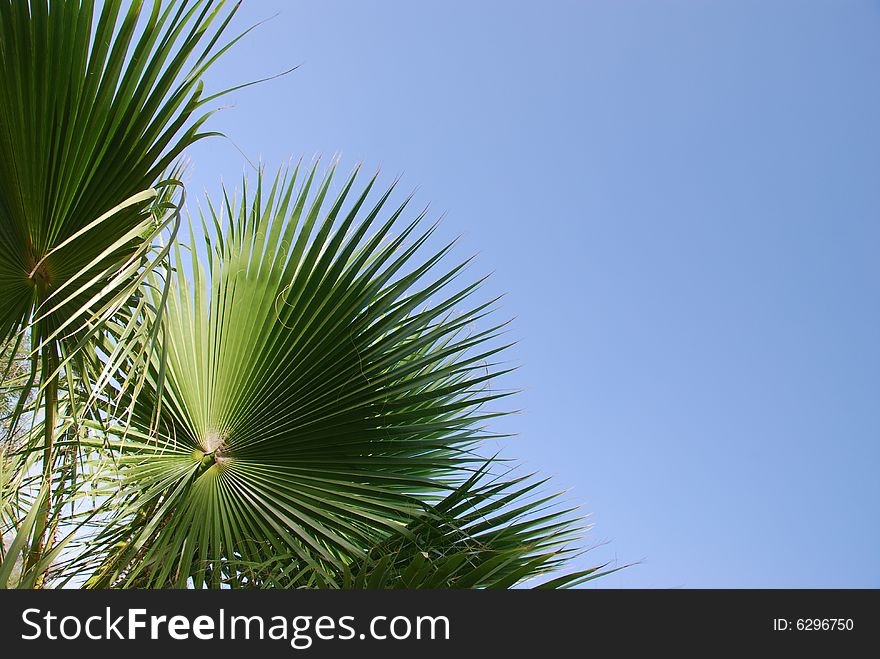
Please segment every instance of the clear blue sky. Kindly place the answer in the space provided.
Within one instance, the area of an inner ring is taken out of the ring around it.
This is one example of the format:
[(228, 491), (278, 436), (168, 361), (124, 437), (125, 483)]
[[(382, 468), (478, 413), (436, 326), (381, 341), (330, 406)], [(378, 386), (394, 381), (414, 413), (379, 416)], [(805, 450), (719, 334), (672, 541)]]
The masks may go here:
[[(237, 94), (215, 121), (249, 157), (273, 168), (290, 157), (340, 154), (343, 171), (359, 161), (389, 182), (396, 174), (444, 219), (441, 237), (462, 236), (461, 253), (479, 253), (477, 273), (495, 271), (488, 292), (507, 292), (502, 313), (515, 317), (513, 359), (523, 367), (505, 384), (526, 387), (517, 403), (526, 412), (502, 424), (521, 435), (505, 443), (505, 453), (548, 475), (593, 517), (585, 565), (607, 560), (642, 563), (596, 584), (603, 587), (880, 587), (880, 257), (880, 2), (856, 1), (441, 2), (252, 0), (243, 3), (240, 26), (279, 14), (245, 40), (210, 78), (215, 89), (303, 65), (285, 78)], [(227, 141), (212, 141), (193, 148), (192, 195), (238, 179), (243, 156)]]

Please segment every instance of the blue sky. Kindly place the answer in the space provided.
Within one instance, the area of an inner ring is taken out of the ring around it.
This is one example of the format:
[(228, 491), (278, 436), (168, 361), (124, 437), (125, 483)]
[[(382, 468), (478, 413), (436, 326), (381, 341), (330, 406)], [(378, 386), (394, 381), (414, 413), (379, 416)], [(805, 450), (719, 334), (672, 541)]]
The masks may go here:
[(230, 137), (193, 147), (190, 197), (241, 177), (244, 153), (272, 169), (290, 158), (339, 155), (343, 171), (359, 162), (389, 183), (395, 176), (438, 216), (445, 213), (439, 238), (461, 237), (460, 254), (478, 253), (475, 274), (494, 272), (486, 293), (505, 292), (501, 314), (514, 317), (512, 359), (522, 367), (504, 383), (524, 389), (516, 404), (525, 411), (498, 426), (520, 435), (504, 443), (505, 454), (548, 476), (592, 517), (588, 545), (597, 545), (578, 564), (643, 562), (596, 583), (596, 587), (880, 587), (880, 477), (880, 79), (880, 2), (796, 1), (391, 2), (250, 0), (240, 10), (240, 27), (277, 14), (242, 42), (208, 79), (217, 89), (303, 65), (285, 78), (237, 93), (212, 123)]

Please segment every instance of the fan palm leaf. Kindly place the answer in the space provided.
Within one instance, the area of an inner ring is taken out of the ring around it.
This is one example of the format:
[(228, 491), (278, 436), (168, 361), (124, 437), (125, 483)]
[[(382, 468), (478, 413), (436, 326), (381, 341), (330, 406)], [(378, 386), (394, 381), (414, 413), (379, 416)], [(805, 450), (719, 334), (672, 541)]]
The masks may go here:
[[(224, 0), (125, 2), (120, 0), (0, 0), (0, 343), (20, 342), (25, 330), (30, 329), (34, 352), (45, 352), (41, 367), (55, 375), (120, 307), (131, 304), (131, 295), (166, 254), (155, 240), (164, 229), (175, 226), (174, 213), (158, 201), (162, 175), (185, 148), (204, 135), (199, 130), (210, 113), (200, 109), (205, 101), (200, 76), (225, 48), (217, 43), (233, 12), (223, 11)], [(44, 377), (43, 387), (51, 387), (53, 377)]]
[[(406, 531), (390, 535), (336, 572), (303, 567), (292, 555), (279, 555), (261, 564), (230, 563), (224, 575), (224, 583), (234, 588), (450, 589), (455, 588), (509, 588), (560, 568), (580, 552), (575, 542), (584, 528), (572, 514), (575, 510), (562, 507), (556, 494), (538, 495), (545, 482), (530, 475), (491, 477), (489, 470), (495, 461), (488, 460), (476, 473), (410, 524)], [(600, 565), (585, 570), (567, 573), (540, 584), (538, 588), (571, 587), (621, 569)]]
[(386, 213), (391, 189), (367, 204), (375, 179), (355, 194), (355, 173), (332, 202), (328, 200), (333, 171), (318, 183), (314, 169), (306, 176), (284, 169), (265, 190), (260, 175), (252, 199), (247, 188), (238, 202), (226, 195), (220, 207), (211, 206), (202, 221), (209, 238), (205, 255), (192, 254), (190, 275), (176, 277), (162, 323), (167, 362), (152, 361), (145, 385), (135, 404), (131, 428), (150, 429), (149, 410), (160, 406), (159, 423), (150, 431), (130, 432), (120, 452), (125, 503), (98, 545), (116, 548), (92, 584), (186, 585), (188, 579), (218, 585), (222, 563), (234, 560), (264, 561), (287, 552), (315, 570), (337, 570), (389, 535), (403, 533), (431, 501), (460, 482), (479, 460), (469, 449), (487, 435), (481, 424), (498, 413), (482, 410), (482, 405), (509, 394), (489, 389), (488, 382), (506, 372), (492, 361), (506, 347), (497, 341), (502, 325), (473, 330), (489, 313), (494, 301), (471, 303), (480, 281), (457, 284), (466, 264), (442, 267), (449, 246), (420, 257), (435, 226), (422, 229), (424, 212), (395, 230), (410, 201)]

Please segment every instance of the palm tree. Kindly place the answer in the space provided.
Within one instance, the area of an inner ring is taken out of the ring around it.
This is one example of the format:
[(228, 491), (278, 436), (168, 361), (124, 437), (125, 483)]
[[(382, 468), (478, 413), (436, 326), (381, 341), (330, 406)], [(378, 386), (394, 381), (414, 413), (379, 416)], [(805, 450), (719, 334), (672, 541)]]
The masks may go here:
[[(18, 583), (41, 586), (43, 572), (54, 562), (55, 582), (100, 587), (509, 587), (559, 568), (575, 553), (581, 525), (554, 495), (540, 495), (544, 481), (500, 471), (503, 464), (480, 451), (507, 392), (494, 386), (510, 369), (502, 365), (504, 322), (494, 321), (496, 300), (478, 301), (481, 280), (468, 279), (467, 262), (447, 265), (451, 244), (434, 250), (425, 212), (409, 213), (410, 199), (392, 208), (393, 188), (376, 193), (376, 176), (361, 185), (357, 170), (330, 196), (335, 173), (297, 167), (244, 183), (239, 198), (226, 192), (190, 223), (185, 245), (177, 239), (182, 198), (177, 156), (203, 133), (201, 74), (230, 46), (218, 43), (234, 12), (211, 0), (154, 3), (148, 16), (137, 1), (123, 14), (120, 0), (107, 0), (96, 17), (93, 1), (0, 0), (0, 337), (14, 352), (27, 331), (32, 338), (27, 389), (37, 388), (28, 445), (9, 462), (16, 489), (30, 485), (34, 509), (7, 552), (0, 543), (0, 586), (7, 585), (17, 554), (26, 553)], [(603, 574), (601, 567), (550, 579), (545, 587), (569, 586)], [(29, 409), (23, 394), (11, 416), (14, 425)], [(7, 519), (21, 519), (23, 506), (0, 506)], [(53, 536), (62, 526), (67, 536), (55, 546)]]

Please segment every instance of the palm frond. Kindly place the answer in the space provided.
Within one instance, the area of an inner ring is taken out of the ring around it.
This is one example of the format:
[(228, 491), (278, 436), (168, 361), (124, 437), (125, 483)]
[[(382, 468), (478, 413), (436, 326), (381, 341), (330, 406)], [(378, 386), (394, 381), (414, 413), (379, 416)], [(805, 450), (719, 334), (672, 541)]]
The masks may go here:
[[(433, 589), (474, 588), (509, 588), (557, 570), (578, 554), (577, 541), (584, 528), (572, 514), (575, 510), (562, 507), (556, 494), (540, 495), (544, 482), (531, 476), (509, 477), (491, 477), (489, 471), (492, 461), (487, 461), (473, 476), (411, 523), (404, 533), (393, 534), (335, 572), (304, 567), (292, 554), (277, 556), (259, 564), (231, 561), (223, 566), (223, 583), (233, 588)], [(614, 571), (605, 564), (582, 571), (563, 574), (537, 587), (568, 588)]]
[[(466, 263), (442, 267), (449, 246), (422, 257), (421, 251), (435, 227), (422, 228), (423, 212), (394, 232), (410, 201), (386, 213), (391, 189), (367, 204), (375, 179), (355, 194), (356, 173), (347, 180), (335, 200), (327, 201), (333, 171), (318, 183), (314, 169), (303, 178), (298, 170), (281, 172), (266, 190), (260, 176), (253, 194), (246, 189), (237, 203), (227, 196), (218, 210), (211, 204), (202, 223), (217, 227), (203, 257), (194, 252), (189, 276), (178, 276), (162, 321), (167, 363), (152, 362), (129, 427), (142, 429), (140, 438), (132, 431), (120, 458), (126, 499), (118, 519), (102, 540), (104, 548), (122, 545), (95, 583), (200, 584), (219, 579), (218, 564), (233, 558), (264, 561), (280, 553), (294, 553), (304, 566), (336, 571), (388, 536), (404, 532), (429, 504), (462, 482), (481, 461), (469, 449), (487, 435), (481, 424), (499, 413), (482, 410), (485, 404), (509, 394), (489, 388), (490, 382), (507, 371), (494, 363), (505, 347), (498, 339), (504, 325), (491, 323), (479, 332), (470, 328), (487, 317), (494, 302), (471, 303), (479, 282), (457, 283)], [(151, 428), (149, 410), (162, 403), (158, 424)]]
[(201, 75), (224, 47), (217, 43), (234, 10), (224, 11), (224, 0), (164, 1), (124, 3), (120, 0), (0, 0), (0, 345), (18, 341), (26, 331), (32, 335), (35, 353), (47, 349), (41, 386), (48, 386), (120, 309), (137, 303), (131, 296), (164, 260), (168, 247), (157, 240), (164, 230), (176, 231), (178, 215), (157, 203), (163, 183), (159, 178), (183, 150), (205, 134), (199, 131), (210, 113), (201, 108), (203, 99)]

